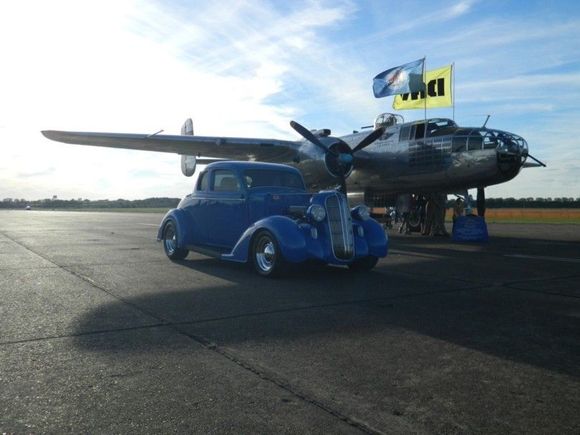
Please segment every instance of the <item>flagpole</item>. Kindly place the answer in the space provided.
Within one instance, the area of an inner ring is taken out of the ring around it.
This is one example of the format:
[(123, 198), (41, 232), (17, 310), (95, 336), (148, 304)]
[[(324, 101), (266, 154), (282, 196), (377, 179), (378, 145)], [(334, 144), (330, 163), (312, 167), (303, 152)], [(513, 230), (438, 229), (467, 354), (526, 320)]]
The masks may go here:
[(452, 97), (453, 117), (453, 122), (455, 119), (455, 66), (453, 61), (452, 66), (452, 75), (451, 73), (452, 80), (452, 84), (453, 88)]
[(427, 111), (427, 92), (426, 73), (426, 56), (424, 56), (423, 61), (423, 82), (425, 87), (424, 90), (424, 117), (426, 123), (427, 117), (426, 113)]

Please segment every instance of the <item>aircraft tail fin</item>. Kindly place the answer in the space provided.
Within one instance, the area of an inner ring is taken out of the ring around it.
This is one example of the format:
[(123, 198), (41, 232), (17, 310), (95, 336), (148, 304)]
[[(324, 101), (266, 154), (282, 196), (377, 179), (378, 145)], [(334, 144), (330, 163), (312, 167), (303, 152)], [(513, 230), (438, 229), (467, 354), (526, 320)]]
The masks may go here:
[[(195, 156), (181, 155), (181, 167), (182, 173), (186, 176), (191, 177), (195, 172), (197, 160)], [(181, 135), (194, 136), (193, 124), (192, 119), (188, 118), (184, 123), (181, 128)]]
[(181, 135), (189, 135), (193, 136), (194, 134), (193, 123), (191, 118), (188, 118), (184, 123), (181, 128)]

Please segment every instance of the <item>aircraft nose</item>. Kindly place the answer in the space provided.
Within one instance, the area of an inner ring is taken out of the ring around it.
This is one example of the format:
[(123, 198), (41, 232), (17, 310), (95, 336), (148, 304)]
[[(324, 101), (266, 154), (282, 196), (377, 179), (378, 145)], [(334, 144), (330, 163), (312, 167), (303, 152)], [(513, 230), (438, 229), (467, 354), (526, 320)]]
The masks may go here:
[(528, 155), (528, 143), (521, 137), (511, 133), (500, 131), (494, 131), (493, 133), (496, 138), (497, 144), (496, 150), (497, 154), (499, 168), (504, 172), (518, 170), (522, 167)]

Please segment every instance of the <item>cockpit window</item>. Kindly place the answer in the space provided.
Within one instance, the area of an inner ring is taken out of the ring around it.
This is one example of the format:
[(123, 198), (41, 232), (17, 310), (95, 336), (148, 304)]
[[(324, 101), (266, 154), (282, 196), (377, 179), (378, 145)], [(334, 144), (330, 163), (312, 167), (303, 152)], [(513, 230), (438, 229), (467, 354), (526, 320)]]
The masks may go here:
[(405, 126), (401, 128), (400, 132), (400, 136), (399, 140), (401, 141), (405, 141), (409, 139), (409, 135), (411, 127), (409, 126)]
[(421, 124), (417, 124), (413, 127), (415, 127), (414, 132), (415, 130), (414, 137), (416, 139), (420, 139), (424, 138), (425, 134), (425, 123), (419, 123)]
[(457, 128), (457, 124), (453, 121), (449, 119), (430, 119), (428, 123), (427, 130), (427, 135), (428, 137), (445, 135), (453, 132)]
[(304, 190), (304, 184), (300, 175), (294, 172), (277, 170), (259, 169), (252, 169), (244, 171), (244, 178), (247, 188), (264, 187), (286, 187)]

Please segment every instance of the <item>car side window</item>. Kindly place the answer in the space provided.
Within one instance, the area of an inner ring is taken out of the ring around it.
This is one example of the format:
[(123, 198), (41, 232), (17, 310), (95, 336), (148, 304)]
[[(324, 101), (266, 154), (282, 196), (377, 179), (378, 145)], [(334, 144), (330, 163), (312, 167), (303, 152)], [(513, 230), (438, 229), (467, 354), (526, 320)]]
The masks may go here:
[(216, 192), (232, 192), (241, 191), (240, 186), (238, 178), (235, 173), (229, 170), (216, 170), (212, 173), (214, 173), (212, 190)]
[(207, 191), (209, 182), (209, 177), (207, 172), (202, 172), (199, 177), (196, 190), (199, 191)]

